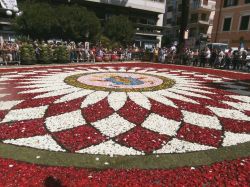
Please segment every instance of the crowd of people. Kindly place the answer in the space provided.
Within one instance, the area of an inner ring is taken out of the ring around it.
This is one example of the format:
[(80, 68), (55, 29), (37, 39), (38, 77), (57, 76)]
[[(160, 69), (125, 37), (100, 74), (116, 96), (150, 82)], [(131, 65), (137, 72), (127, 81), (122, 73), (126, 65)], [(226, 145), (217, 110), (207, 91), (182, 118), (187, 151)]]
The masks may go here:
[(155, 62), (168, 63), (197, 66), (204, 67), (218, 68), (225, 69), (242, 70), (246, 68), (250, 69), (250, 60), (246, 59), (249, 52), (249, 50), (242, 48), (234, 49), (234, 50), (231, 48), (224, 51), (218, 48), (211, 49), (207, 47), (201, 50), (197, 49), (193, 49), (193, 50), (186, 48), (181, 55), (177, 55), (175, 46), (174, 46), (170, 48), (153, 48), (151, 51), (151, 56), (150, 60)]
[[(53, 52), (56, 48), (60, 46), (64, 46), (67, 52), (68, 56), (68, 61), (72, 63), (75, 62), (101, 62), (118, 61), (141, 60), (148, 60), (152, 62), (177, 64), (198, 66), (203, 67), (207, 67), (227, 69), (240, 70), (246, 67), (250, 70), (250, 61), (247, 61), (247, 54), (250, 52), (246, 49), (240, 48), (232, 50), (232, 49), (225, 50), (204, 48), (203, 50), (195, 49), (185, 49), (181, 55), (176, 54), (177, 49), (175, 45), (169, 48), (162, 48), (142, 49), (132, 46), (125, 48), (120, 47), (112, 49), (112, 50), (102, 46), (101, 44), (93, 46), (86, 42), (74, 43), (76, 42), (61, 42), (63, 41), (55, 42), (56, 41), (42, 42), (35, 41), (30, 43), (34, 49), (34, 54), (36, 59), (39, 60), (41, 56), (43, 48), (41, 47), (47, 47)], [(11, 62), (18, 62), (20, 65), (20, 50), (22, 46), (23, 42), (1, 42), (0, 51), (0, 64), (7, 64)], [(144, 58), (147, 56), (149, 58)]]
[(1, 41), (0, 48), (0, 64), (7, 64), (9, 62), (19, 62), (20, 64), (20, 46), (19, 42), (7, 42), (3, 41), (2, 43)]

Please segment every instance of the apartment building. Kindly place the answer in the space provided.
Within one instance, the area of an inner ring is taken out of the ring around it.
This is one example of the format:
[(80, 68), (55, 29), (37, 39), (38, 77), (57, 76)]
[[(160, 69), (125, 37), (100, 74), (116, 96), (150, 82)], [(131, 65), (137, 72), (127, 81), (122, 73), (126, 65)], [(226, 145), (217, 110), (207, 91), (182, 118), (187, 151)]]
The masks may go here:
[(113, 15), (124, 15), (129, 17), (131, 21), (135, 24), (136, 28), (136, 32), (134, 37), (134, 41), (135, 45), (139, 47), (150, 48), (154, 46), (161, 46), (161, 41), (163, 34), (163, 16), (165, 12), (165, 4), (166, 0), (83, 0), (54, 0), (55, 3), (61, 2), (68, 3), (77, 4), (80, 6), (84, 6), (88, 9), (95, 12), (97, 16), (101, 21), (103, 23), (110, 17)]
[(216, 7), (215, 22), (212, 34), (212, 41), (215, 42), (228, 43), (230, 47), (235, 47), (242, 46), (240, 47), (250, 48), (250, 0), (220, 0), (222, 1), (218, 1)]
[[(186, 47), (192, 47), (199, 46), (200, 44), (200, 36), (207, 38), (209, 39), (210, 41), (212, 32), (214, 15), (215, 15), (215, 9), (216, 1), (214, 0), (190, 0), (189, 9), (189, 16), (188, 31), (189, 35), (187, 40), (186, 41)], [(166, 32), (167, 36), (173, 40), (174, 41), (178, 41), (178, 37), (181, 21), (181, 14), (182, 6), (188, 6), (186, 5), (182, 5), (182, 1), (180, 0), (168, 0), (167, 3), (167, 8), (165, 16), (165, 23), (167, 27), (167, 31)]]
[(12, 40), (14, 37), (14, 33), (12, 30), (11, 25), (13, 20), (15, 16), (19, 16), (21, 14), (17, 6), (17, 1), (15, 0), (0, 0), (0, 37), (1, 37), (6, 40)]

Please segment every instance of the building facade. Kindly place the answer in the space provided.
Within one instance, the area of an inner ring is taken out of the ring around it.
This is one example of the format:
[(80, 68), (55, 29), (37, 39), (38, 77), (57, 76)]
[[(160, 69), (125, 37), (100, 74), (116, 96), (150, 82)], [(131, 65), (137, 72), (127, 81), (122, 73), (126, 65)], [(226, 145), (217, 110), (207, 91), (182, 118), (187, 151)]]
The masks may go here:
[(240, 47), (250, 48), (250, 0), (222, 0), (217, 3), (216, 7), (215, 22), (212, 34), (212, 42), (227, 43), (232, 47), (237, 47), (242, 46)]
[(154, 46), (161, 46), (161, 41), (163, 34), (163, 16), (165, 12), (165, 0), (87, 0), (83, 1), (79, 0), (71, 0), (70, 3), (77, 3), (86, 7), (90, 10), (94, 11), (103, 23), (104, 22), (113, 15), (124, 15), (129, 17), (131, 21), (135, 24), (136, 28), (135, 38), (134, 36), (135, 45), (139, 47), (150, 48)]
[[(188, 31), (187, 29), (188, 34), (188, 38), (186, 41), (186, 47), (190, 47), (192, 48), (200, 45), (200, 39), (201, 35), (209, 40), (211, 39), (212, 29), (213, 25), (213, 21), (215, 13), (215, 7), (216, 1), (214, 0), (190, 0), (189, 9), (189, 16)], [(181, 14), (182, 6), (186, 6), (187, 5), (182, 5), (182, 1), (180, 0), (168, 0), (167, 3), (167, 8), (164, 21), (167, 27), (166, 35), (174, 41), (178, 41), (179, 32), (181, 21)]]
[(15, 0), (0, 0), (0, 37), (4, 39), (5, 40), (13, 40), (14, 38), (14, 33), (11, 26), (12, 24), (12, 22), (15, 16), (19, 16), (21, 14), (17, 6), (17, 1)]

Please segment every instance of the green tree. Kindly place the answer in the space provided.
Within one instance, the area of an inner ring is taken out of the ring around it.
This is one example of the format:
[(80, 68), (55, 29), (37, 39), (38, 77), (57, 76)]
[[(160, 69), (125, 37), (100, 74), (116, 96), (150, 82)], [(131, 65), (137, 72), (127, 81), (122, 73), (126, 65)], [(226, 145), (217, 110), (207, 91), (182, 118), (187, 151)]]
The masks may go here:
[(91, 41), (94, 41), (98, 39), (101, 31), (101, 27), (100, 22), (94, 13), (89, 11), (84, 7), (79, 6), (75, 5), (71, 6), (65, 5), (60, 5), (60, 6), (56, 8), (56, 15), (58, 22), (57, 31), (57, 35), (64, 39), (70, 39), (78, 41), (85, 39), (87, 39)]
[(54, 33), (55, 26), (57, 25), (57, 20), (55, 16), (53, 8), (48, 4), (44, 3), (36, 3), (34, 4), (24, 3), (22, 7), (23, 12), (22, 16), (16, 18), (16, 21), (14, 25), (14, 28), (18, 34), (25, 35), (29, 35), (31, 38), (36, 39), (48, 39), (52, 37), (53, 37)]
[(133, 24), (128, 18), (128, 17), (120, 15), (121, 16), (113, 16), (107, 21), (105, 25), (104, 34), (114, 42), (118, 42), (124, 45), (129, 44), (133, 39), (135, 29), (134, 28)]
[(23, 35), (28, 35), (34, 39), (42, 39), (59, 38), (78, 41), (82, 40), (87, 39), (91, 41), (95, 41), (99, 39), (100, 34), (101, 30), (101, 25), (99, 20), (94, 13), (89, 11), (84, 7), (73, 5), (71, 6), (67, 5), (53, 6), (47, 3), (40, 3), (27, 1), (23, 3), (21, 7), (24, 12), (22, 16), (16, 18), (15, 26), (14, 28), (18, 34)]

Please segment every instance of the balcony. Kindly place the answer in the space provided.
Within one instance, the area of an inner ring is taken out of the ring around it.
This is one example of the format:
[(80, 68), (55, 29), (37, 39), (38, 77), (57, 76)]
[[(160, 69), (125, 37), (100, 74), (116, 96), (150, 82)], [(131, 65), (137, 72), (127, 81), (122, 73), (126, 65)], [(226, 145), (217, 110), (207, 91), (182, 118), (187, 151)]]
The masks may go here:
[(195, 12), (199, 11), (208, 12), (215, 11), (215, 5), (217, 4), (213, 3), (209, 3), (206, 5), (200, 2), (201, 3), (192, 3), (190, 9), (191, 7), (191, 11), (197, 11)]
[(121, 6), (125, 7), (139, 9), (154, 12), (161, 13), (165, 13), (165, 0), (86, 0), (92, 2), (108, 4), (112, 5)]
[(9, 18), (0, 18), (0, 24), (3, 25), (11, 25), (13, 21), (13, 19)]
[(200, 19), (198, 20), (190, 20), (190, 24), (195, 25), (196, 24), (205, 25), (209, 26), (213, 24), (213, 20), (211, 19), (206, 20)]
[(164, 27), (152, 25), (146, 24), (137, 23), (139, 24), (136, 24), (137, 29), (136, 30), (136, 34), (139, 35), (143, 35), (158, 36), (162, 36), (163, 34)]

